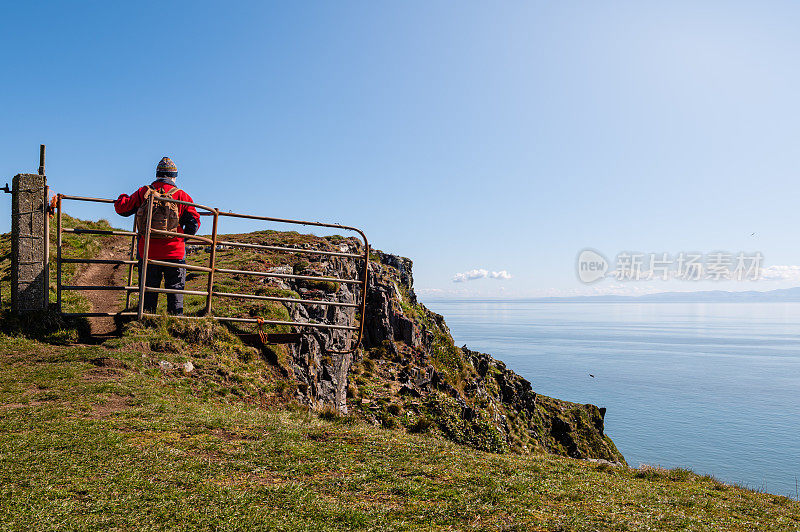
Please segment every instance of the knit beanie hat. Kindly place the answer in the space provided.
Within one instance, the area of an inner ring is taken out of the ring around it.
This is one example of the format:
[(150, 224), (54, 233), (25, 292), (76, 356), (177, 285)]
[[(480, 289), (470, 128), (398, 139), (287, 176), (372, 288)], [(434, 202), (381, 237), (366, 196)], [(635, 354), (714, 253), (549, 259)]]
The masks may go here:
[(165, 156), (160, 161), (157, 166), (156, 177), (176, 178), (178, 174), (176, 165), (170, 158)]

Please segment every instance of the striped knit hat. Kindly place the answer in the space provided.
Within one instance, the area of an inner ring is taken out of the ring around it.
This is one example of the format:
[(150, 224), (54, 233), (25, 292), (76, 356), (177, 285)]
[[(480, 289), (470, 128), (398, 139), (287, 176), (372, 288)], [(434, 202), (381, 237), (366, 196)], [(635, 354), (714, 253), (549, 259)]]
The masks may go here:
[(156, 172), (156, 177), (176, 178), (178, 174), (176, 165), (170, 158), (165, 156), (159, 161)]

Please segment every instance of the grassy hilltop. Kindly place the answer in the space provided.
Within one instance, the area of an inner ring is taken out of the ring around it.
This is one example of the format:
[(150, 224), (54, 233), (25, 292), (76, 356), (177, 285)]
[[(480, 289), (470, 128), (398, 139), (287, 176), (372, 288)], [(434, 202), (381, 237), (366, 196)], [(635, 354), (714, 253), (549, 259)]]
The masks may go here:
[[(492, 402), (494, 365), (481, 377), (470, 361), (487, 361), (484, 355), (452, 348), (437, 337), (371, 348), (353, 363), (346, 401), (350, 412), (346, 416), (329, 408), (309, 409), (307, 384), (291, 377), (296, 354), (283, 346), (265, 351), (244, 344), (226, 327), (206, 319), (191, 323), (163, 317), (126, 325), (122, 336), (88, 346), (85, 322), (66, 322), (49, 314), (30, 320), (14, 320), (3, 310), (0, 337), (0, 523), (3, 530), (180, 529), (333, 530), (337, 529), (618, 530), (795, 530), (800, 529), (800, 502), (721, 483), (683, 469), (633, 468), (560, 456), (543, 451), (570, 453), (543, 435), (524, 438), (523, 427), (550, 428), (545, 419), (511, 420), (496, 449), (468, 439), (478, 425), (462, 424), (463, 432), (447, 433), (451, 410), (438, 419), (429, 404), (446, 404), (452, 396), (479, 411), (479, 400), (512, 413), (510, 403)], [(423, 389), (408, 381), (423, 397), (396, 395), (402, 372), (425, 367), (441, 367), (441, 385)], [(82, 235), (69, 243), (71, 253), (92, 256), (105, 244)], [(584, 407), (537, 396), (544, 415), (555, 409), (585, 415)], [(283, 307), (225, 308), (243, 315), (285, 315)], [(424, 311), (409, 298), (390, 300), (407, 317)], [(0, 273), (6, 300), (7, 242), (0, 238)], [(231, 261), (274, 261), (271, 266), (286, 266), (279, 257), (232, 255)], [(479, 378), (490, 395), (477, 399), (467, 393)], [(261, 284), (247, 289), (288, 293), (286, 287)], [(91, 303), (79, 293), (68, 302), (77, 310)], [(339, 287), (306, 286), (332, 296)], [(449, 356), (463, 357), (446, 367), (439, 364)], [(410, 337), (439, 329), (410, 329)], [(318, 264), (299, 264), (296, 269), (313, 271)], [(476, 423), (494, 423), (480, 411)], [(204, 259), (200, 249), (192, 260)]]

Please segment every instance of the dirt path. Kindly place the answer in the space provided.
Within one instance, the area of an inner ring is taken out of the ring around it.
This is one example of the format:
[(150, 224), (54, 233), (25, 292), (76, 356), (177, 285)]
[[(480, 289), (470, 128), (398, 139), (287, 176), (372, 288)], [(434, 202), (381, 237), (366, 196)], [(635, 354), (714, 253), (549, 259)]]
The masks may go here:
[[(126, 265), (89, 264), (77, 274), (74, 285), (122, 286), (126, 285), (128, 268)], [(124, 293), (112, 290), (95, 290), (81, 292), (91, 302), (92, 312), (119, 312), (124, 304)], [(106, 246), (93, 258), (102, 259), (128, 259), (130, 240), (124, 236), (111, 240), (106, 240)], [(89, 318), (92, 335), (109, 335), (116, 333), (116, 327), (113, 317)]]

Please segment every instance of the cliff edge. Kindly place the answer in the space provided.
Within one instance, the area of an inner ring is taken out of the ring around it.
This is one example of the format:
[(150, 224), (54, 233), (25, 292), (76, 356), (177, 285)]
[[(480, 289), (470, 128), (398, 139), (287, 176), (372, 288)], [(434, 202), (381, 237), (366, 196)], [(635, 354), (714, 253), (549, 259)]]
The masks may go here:
[[(530, 382), (507, 368), (504, 363), (487, 354), (456, 346), (443, 317), (431, 311), (419, 302), (414, 291), (412, 260), (373, 250), (370, 263), (370, 278), (363, 346), (354, 356), (326, 356), (322, 347), (341, 344), (342, 332), (316, 331), (291, 351), (292, 370), (299, 383), (297, 399), (318, 410), (332, 408), (341, 413), (355, 414), (374, 424), (386, 427), (402, 427), (411, 432), (437, 431), (453, 441), (486, 451), (523, 453), (545, 452), (585, 459), (597, 459), (624, 464), (624, 458), (604, 431), (605, 409), (589, 404), (577, 404), (536, 394)], [(309, 273), (341, 276), (353, 274), (353, 265), (334, 259), (302, 265)], [(354, 301), (354, 295), (343, 286), (334, 293), (339, 301)], [(311, 309), (294, 304), (293, 318), (308, 318)], [(360, 246), (356, 241), (348, 239), (344, 244), (354, 251)], [(349, 309), (333, 307), (321, 312), (355, 312)], [(305, 287), (289, 284), (285, 288), (302, 291)]]
[[(300, 344), (266, 347), (261, 353), (276, 371), (271, 377), (252, 375), (263, 387), (241, 392), (244, 397), (255, 396), (279, 385), (281, 400), (295, 400), (318, 411), (354, 415), (376, 425), (414, 432), (434, 432), (460, 444), (487, 451), (521, 453), (545, 452), (578, 458), (624, 463), (624, 459), (604, 431), (604, 409), (590, 404), (576, 404), (536, 394), (529, 382), (490, 355), (456, 346), (443, 317), (425, 308), (414, 293), (412, 260), (375, 250), (371, 254), (367, 309), (362, 346), (353, 355), (331, 355), (330, 349), (341, 350), (348, 345), (348, 330), (313, 330), (303, 336)], [(217, 250), (218, 265), (226, 267), (339, 278), (357, 278), (357, 263), (334, 256), (310, 255), (306, 257), (256, 250), (246, 251), (223, 248)], [(215, 280), (221, 288), (240, 292), (355, 303), (358, 295), (348, 284), (302, 279), (233, 276)], [(357, 309), (350, 307), (264, 302), (245, 306), (238, 300), (215, 300), (215, 310), (222, 315), (249, 316), (299, 321), (353, 322)], [(321, 237), (290, 232), (262, 231), (232, 236), (237, 241), (355, 253), (363, 252), (359, 239), (336, 236)], [(173, 345), (194, 328), (186, 324), (158, 325), (162, 337), (145, 340), (153, 351), (181, 351)], [(212, 358), (219, 358), (226, 348), (242, 351), (237, 339), (214, 326), (205, 335), (215, 337)], [(143, 337), (155, 335), (132, 323), (123, 335), (122, 344), (144, 341)], [(208, 259), (208, 246), (187, 246), (188, 262), (206, 264)], [(226, 368), (209, 369), (207, 378), (221, 378), (220, 389), (234, 390)], [(186, 277), (188, 290), (203, 290), (207, 279), (192, 273)], [(97, 254), (108, 243), (92, 241), (78, 249)], [(199, 312), (203, 302), (187, 298), (187, 312)], [(198, 380), (205, 362), (194, 358)], [(199, 345), (186, 346), (187, 352), (202, 350)], [(0, 266), (8, 262), (4, 254)], [(239, 353), (246, 359), (253, 355)]]

